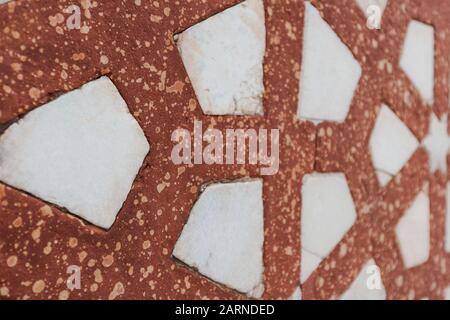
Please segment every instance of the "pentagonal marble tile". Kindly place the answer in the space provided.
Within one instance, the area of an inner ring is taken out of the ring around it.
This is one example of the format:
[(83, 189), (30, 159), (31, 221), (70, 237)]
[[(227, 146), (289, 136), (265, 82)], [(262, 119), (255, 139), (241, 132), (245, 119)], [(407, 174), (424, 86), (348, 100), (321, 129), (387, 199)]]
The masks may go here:
[(320, 15), (317, 9), (310, 2), (305, 2), (305, 16), (304, 37), (301, 72), (298, 111), (298, 118), (318, 122), (326, 120), (338, 122), (342, 122), (346, 119), (361, 73), (361, 67), (348, 48)]

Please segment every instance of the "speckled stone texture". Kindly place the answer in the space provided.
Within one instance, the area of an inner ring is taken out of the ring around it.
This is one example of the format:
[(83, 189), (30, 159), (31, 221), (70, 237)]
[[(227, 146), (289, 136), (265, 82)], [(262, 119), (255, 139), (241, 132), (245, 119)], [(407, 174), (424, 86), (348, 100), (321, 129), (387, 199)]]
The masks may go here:
[[(446, 252), (446, 188), (450, 175), (441, 171), (431, 171), (427, 149), (420, 146), (401, 170), (384, 187), (380, 185), (370, 155), (369, 140), (381, 106), (386, 104), (421, 142), (428, 135), (431, 113), (440, 118), (446, 117), (449, 104), (450, 2), (442, 0), (390, 0), (385, 7), (380, 31), (366, 28), (366, 17), (355, 0), (315, 0), (311, 2), (361, 65), (362, 73), (346, 119), (343, 123), (325, 122), (317, 124), (297, 118), (304, 21), (304, 0), (265, 0), (266, 48), (264, 63), (264, 116), (208, 116), (203, 114), (174, 41), (174, 35), (241, 1), (235, 0), (154, 1), (138, 0), (82, 1), (82, 30), (68, 30), (64, 22), (63, 9), (70, 5), (72, 1), (31, 1), (19, 0), (0, 5), (0, 128), (62, 93), (71, 91), (103, 75), (109, 76), (153, 146), (113, 226), (106, 232), (16, 189), (0, 184), (0, 299), (241, 299), (247, 296), (212, 281), (173, 258), (172, 252), (204, 184), (260, 177), (259, 168), (253, 165), (210, 165), (176, 166), (170, 160), (172, 146), (171, 133), (178, 128), (192, 129), (196, 119), (213, 128), (280, 128), (280, 171), (276, 175), (263, 177), (264, 233), (264, 299), (292, 298), (325, 299), (339, 298), (352, 287), (367, 262), (373, 260), (380, 269), (386, 299), (443, 299), (450, 282), (450, 254)], [(300, 285), (302, 184), (303, 176), (314, 173), (344, 173), (356, 212), (356, 221), (335, 247), (304, 282)], [(400, 57), (408, 25), (412, 19), (434, 26), (435, 35), (434, 99), (431, 106), (423, 102), (418, 90), (400, 67)], [(413, 268), (405, 267), (396, 235), (396, 226), (422, 190), (427, 190), (430, 206), (430, 248), (427, 261)], [(70, 291), (65, 284), (69, 265), (80, 265), (82, 277), (81, 289)]]

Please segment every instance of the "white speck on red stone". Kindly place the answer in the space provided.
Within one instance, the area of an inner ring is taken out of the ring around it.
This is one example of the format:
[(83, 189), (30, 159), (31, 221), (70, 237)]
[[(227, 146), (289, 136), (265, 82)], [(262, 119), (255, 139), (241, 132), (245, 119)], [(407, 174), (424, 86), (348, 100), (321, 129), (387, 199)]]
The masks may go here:
[(298, 118), (318, 122), (326, 120), (338, 122), (343, 122), (347, 117), (355, 90), (361, 75), (361, 67), (348, 48), (325, 21), (321, 18), (320, 14), (312, 4), (305, 2), (305, 21), (303, 50), (298, 109)]
[(266, 36), (263, 0), (248, 0), (213, 16), (179, 34), (177, 43), (181, 56), (202, 109), (206, 114), (221, 115), (232, 114), (236, 115), (251, 114), (263, 114), (262, 100), (264, 91), (263, 80), (263, 61), (266, 45), (265, 40)]
[(422, 191), (418, 195), (410, 207), (406, 211), (401, 219), (395, 229), (398, 242), (405, 267), (410, 268), (414, 267), (426, 262), (428, 260), (430, 248), (430, 205), (428, 195)]
[(386, 300), (386, 293), (384, 285), (382, 281), (380, 270), (373, 259), (370, 259), (363, 267), (362, 269), (347, 291), (342, 295), (341, 300)]
[(21, 120), (9, 127), (0, 138), (0, 180), (12, 186), (30, 193), (44, 200), (65, 208), (73, 214), (77, 215), (98, 226), (105, 228), (111, 227), (131, 188), (133, 182), (150, 148), (142, 130), (130, 113), (127, 106), (114, 85), (106, 76), (85, 85), (79, 89), (66, 94), (30, 112)]
[(263, 242), (264, 238), (263, 219), (262, 180), (228, 183), (210, 185), (203, 192), (191, 211), (190, 216), (174, 248), (173, 255), (202, 274), (228, 287), (258, 298), (262, 295), (263, 275)]
[(369, 142), (370, 152), (373, 164), (376, 170), (380, 171), (380, 174), (377, 174), (380, 184), (384, 187), (390, 180), (388, 175), (395, 176), (404, 166), (419, 146), (419, 142), (414, 135), (409, 129), (388, 106), (383, 105), (379, 113)]
[(329, 255), (334, 248), (352, 226), (356, 219), (357, 215), (353, 200), (344, 174), (340, 173), (330, 174), (319, 174), (315, 173), (304, 177), (302, 190), (301, 235), (302, 254), (301, 263), (301, 282), (304, 283), (324, 258)]
[(432, 104), (434, 95), (434, 28), (431, 26), (412, 19), (408, 26), (404, 45), (400, 61), (400, 65), (416, 87), (423, 99), (427, 103)]

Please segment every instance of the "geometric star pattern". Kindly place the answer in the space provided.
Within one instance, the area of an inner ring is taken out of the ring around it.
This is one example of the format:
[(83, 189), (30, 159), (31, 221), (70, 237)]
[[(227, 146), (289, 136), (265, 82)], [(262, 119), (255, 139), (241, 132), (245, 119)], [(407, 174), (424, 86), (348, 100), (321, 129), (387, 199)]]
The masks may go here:
[[(287, 298), (299, 287), (300, 269), (301, 181), (304, 174), (341, 172), (345, 174), (357, 214), (356, 222), (301, 287), (302, 299), (327, 299), (340, 297), (351, 285), (367, 262), (372, 258), (380, 270), (387, 299), (441, 299), (450, 282), (450, 257), (444, 247), (447, 174), (429, 169), (427, 152), (420, 147), (387, 186), (380, 188), (370, 157), (368, 143), (380, 104), (387, 103), (420, 142), (427, 135), (431, 110), (439, 117), (447, 115), (450, 48), (448, 44), (450, 6), (436, 0), (389, 1), (384, 13), (382, 30), (365, 29), (366, 19), (354, 0), (322, 0), (312, 1), (325, 20), (350, 50), (363, 69), (346, 121), (340, 124), (325, 122), (318, 124), (296, 120), (304, 9), (303, 1), (286, 3), (276, 0), (265, 0), (267, 43), (264, 64), (264, 116), (232, 116), (210, 117), (202, 113), (173, 40), (174, 35), (239, 2), (234, 0), (204, 2), (194, 1), (182, 5), (152, 4), (142, 1), (118, 1), (98, 2), (95, 7), (83, 8), (83, 26), (81, 30), (68, 30), (57, 15), (60, 11), (51, 0), (42, 0), (37, 6), (27, 2), (11, 3), (0, 7), (0, 21), (8, 21), (0, 37), (0, 123), (7, 123), (50, 100), (59, 93), (70, 91), (102, 75), (109, 75), (150, 142), (155, 142), (112, 228), (107, 232), (94, 227), (13, 188), (0, 185), (0, 294), (6, 298), (94, 299), (243, 298), (239, 293), (220, 286), (174, 260), (171, 253), (203, 185), (209, 182), (260, 176), (258, 168), (252, 165), (223, 165), (174, 167), (170, 160), (170, 133), (180, 127), (191, 129), (195, 119), (217, 128), (280, 128), (280, 170), (278, 175), (263, 177), (264, 221), (264, 299)], [(400, 49), (410, 17), (433, 24), (436, 35), (436, 67), (433, 105), (429, 108), (423, 103), (417, 90), (399, 66)], [(410, 270), (404, 267), (395, 235), (395, 226), (427, 182), (429, 186), (430, 214), (430, 260)], [(68, 265), (81, 265), (83, 272), (83, 281), (81, 290), (68, 291), (64, 283)], [(65, 0), (59, 2), (61, 8), (71, 3)], [(35, 14), (29, 19), (30, 6)]]
[(424, 138), (423, 144), (427, 151), (429, 155), (430, 169), (433, 172), (439, 169), (443, 174), (447, 174), (447, 156), (450, 149), (450, 137), (448, 133), (448, 128), (447, 115), (443, 116), (441, 120), (438, 119), (434, 113), (431, 113), (430, 120), (430, 125), (429, 134)]

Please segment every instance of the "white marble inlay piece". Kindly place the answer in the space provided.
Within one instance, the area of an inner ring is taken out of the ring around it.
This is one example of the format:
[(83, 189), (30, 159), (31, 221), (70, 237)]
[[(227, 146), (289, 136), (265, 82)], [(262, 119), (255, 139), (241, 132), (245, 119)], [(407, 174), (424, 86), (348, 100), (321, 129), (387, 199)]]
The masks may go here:
[(445, 239), (446, 237), (446, 243), (445, 247), (447, 252), (450, 252), (450, 183), (447, 184), (446, 193), (446, 234)]
[(372, 133), (369, 142), (370, 153), (374, 167), (381, 174), (377, 174), (380, 183), (383, 187), (390, 181), (389, 176), (393, 176), (397, 175), (417, 149), (419, 147), (419, 143), (417, 139), (409, 129), (388, 106), (383, 105), (379, 113)]
[(341, 40), (327, 23), (323, 20), (318, 11), (311, 3), (305, 1), (305, 15), (304, 38), (298, 108), (298, 118), (318, 122), (327, 120), (338, 122), (344, 122), (349, 111), (351, 103), (361, 75), (361, 67), (348, 48)]
[(422, 191), (417, 196), (413, 203), (406, 211), (396, 227), (396, 235), (405, 267), (410, 268), (414, 267), (426, 262), (428, 260), (430, 248), (430, 205), (428, 195), (426, 191)]
[(173, 256), (195, 269), (200, 273), (209, 278), (228, 287), (255, 297), (260, 297), (263, 292), (263, 245), (264, 237), (263, 218), (262, 179), (253, 181), (214, 184), (207, 187), (203, 192), (191, 211), (189, 218), (174, 248)]
[(433, 103), (434, 95), (434, 28), (431, 26), (418, 21), (412, 20), (408, 26), (404, 45), (400, 60), (400, 65), (417, 89), (425, 102), (431, 105)]
[(304, 283), (311, 274), (325, 257), (329, 255), (345, 234), (352, 226), (356, 220), (357, 215), (353, 200), (344, 174), (340, 173), (330, 174), (322, 174), (314, 173), (303, 177), (302, 196), (301, 227), (301, 243), (302, 247), (301, 268), (301, 283)]
[(347, 291), (342, 295), (341, 300), (386, 300), (386, 293), (384, 285), (382, 281), (380, 268), (378, 267), (373, 259), (370, 259), (363, 267), (357, 277)]
[(129, 112), (127, 105), (114, 85), (107, 77), (102, 77), (60, 97), (28, 113), (25, 117), (9, 127), (0, 137), (0, 181), (30, 193), (48, 202), (67, 209), (71, 213), (81, 217), (102, 228), (110, 228), (130, 191), (134, 180), (149, 150), (149, 145), (140, 126)]
[(248, 0), (213, 16), (195, 25), (178, 35), (177, 44), (184, 64), (204, 114), (221, 115), (246, 115), (263, 114), (263, 96), (264, 92), (263, 79), (263, 62), (266, 44), (264, 5), (262, 0)]

